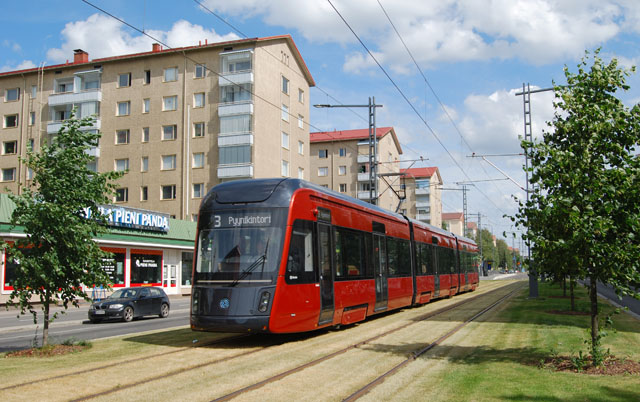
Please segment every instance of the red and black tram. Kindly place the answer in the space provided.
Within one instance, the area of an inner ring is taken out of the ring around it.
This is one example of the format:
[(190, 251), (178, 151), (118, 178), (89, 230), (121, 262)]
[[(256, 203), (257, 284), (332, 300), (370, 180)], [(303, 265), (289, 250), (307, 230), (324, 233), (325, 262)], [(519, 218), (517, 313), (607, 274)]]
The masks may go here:
[(460, 292), (474, 290), (478, 284), (478, 273), (475, 262), (477, 247), (473, 241), (299, 179), (256, 179), (229, 182), (218, 185), (207, 194), (200, 207), (195, 248), (190, 322), (192, 330), (224, 332), (301, 332), (360, 321), (373, 314), (427, 302), (435, 298), (452, 296)]

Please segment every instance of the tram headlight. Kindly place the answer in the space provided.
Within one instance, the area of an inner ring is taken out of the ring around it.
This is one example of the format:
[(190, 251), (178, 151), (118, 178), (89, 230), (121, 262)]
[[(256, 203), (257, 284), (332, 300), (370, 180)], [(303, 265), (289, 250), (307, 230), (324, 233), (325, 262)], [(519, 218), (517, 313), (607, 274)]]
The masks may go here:
[(268, 310), (269, 301), (271, 296), (269, 292), (268, 291), (264, 291), (261, 295), (259, 303), (258, 310), (259, 312), (264, 313)]

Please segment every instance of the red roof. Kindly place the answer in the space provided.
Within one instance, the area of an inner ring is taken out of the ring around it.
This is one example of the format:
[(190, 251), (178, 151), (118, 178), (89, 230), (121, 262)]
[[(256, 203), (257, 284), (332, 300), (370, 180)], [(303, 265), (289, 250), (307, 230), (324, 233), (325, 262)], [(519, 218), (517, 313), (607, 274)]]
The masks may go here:
[[(260, 38), (251, 38), (228, 41), (224, 42), (208, 43), (178, 48), (174, 48), (123, 55), (112, 56), (98, 59), (90, 60), (85, 63), (81, 63), (67, 62), (63, 64), (44, 66), (43, 70), (47, 71), (67, 67), (78, 66), (84, 64), (91, 64), (102, 63), (120, 59), (124, 59), (148, 56), (158, 54), (164, 54), (174, 52), (180, 52), (211, 47), (217, 47), (256, 42), (263, 42), (273, 40), (284, 39), (291, 45), (294, 57), (298, 60), (305, 76), (307, 79), (310, 87), (315, 86), (315, 82), (312, 77), (309, 70), (291, 36), (292, 35), (282, 35)], [(11, 71), (0, 73), (1, 76), (16, 74), (21, 74), (40, 71), (41, 67), (37, 67), (28, 69)]]
[(401, 169), (401, 172), (410, 177), (417, 178), (430, 178), (438, 171), (438, 167), (427, 167), (425, 168), (419, 168)]
[[(361, 139), (369, 139), (369, 128), (363, 129), (346, 130), (323, 132), (314, 132), (310, 133), (310, 143), (319, 142), (339, 141)], [(376, 129), (376, 137), (379, 139), (394, 129), (391, 127), (380, 127)]]
[(477, 224), (474, 222), (468, 222), (467, 224), (467, 228), (470, 229), (474, 230), (477, 229)]
[(463, 219), (463, 212), (454, 212), (450, 213), (442, 213), (442, 220), (445, 221), (457, 220), (462, 221)]

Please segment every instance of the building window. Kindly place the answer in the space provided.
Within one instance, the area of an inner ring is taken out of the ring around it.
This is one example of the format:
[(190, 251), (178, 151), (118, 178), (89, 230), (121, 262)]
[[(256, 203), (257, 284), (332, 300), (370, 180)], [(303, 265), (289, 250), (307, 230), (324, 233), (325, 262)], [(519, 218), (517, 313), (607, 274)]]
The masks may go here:
[(2, 181), (5, 182), (15, 181), (16, 173), (16, 168), (5, 168), (7, 169), (2, 169)]
[(302, 115), (298, 115), (298, 127), (302, 129), (304, 129), (304, 117)]
[(116, 189), (116, 193), (115, 202), (128, 202), (128, 188), (118, 188), (120, 189)]
[(282, 147), (286, 149), (289, 149), (289, 136), (287, 133), (283, 132), (282, 133)]
[(14, 154), (17, 152), (17, 141), (9, 141), (7, 142), (3, 142), (2, 153), (3, 155)]
[(149, 160), (148, 156), (143, 156), (141, 159), (141, 172), (148, 172)]
[(193, 168), (203, 168), (204, 166), (204, 153), (200, 152), (201, 153), (194, 153), (193, 156)]
[(147, 201), (148, 199), (148, 187), (146, 186), (142, 186), (140, 189), (140, 200), (143, 201)]
[(176, 186), (174, 185), (163, 185), (162, 188), (162, 200), (168, 200), (175, 199), (176, 197)]
[(143, 82), (146, 86), (147, 85), (151, 83), (151, 71), (149, 70), (145, 70), (144, 73), (144, 77)]
[(194, 96), (194, 108), (200, 108), (204, 107), (205, 101), (205, 93), (195, 93)]
[(328, 150), (326, 149), (320, 149), (318, 152), (318, 157), (321, 158), (328, 158)]
[(205, 129), (205, 123), (203, 122), (197, 122), (199, 123), (194, 123), (194, 137), (204, 137)]
[(300, 155), (304, 155), (304, 142), (302, 141), (298, 141), (298, 152)]
[(149, 127), (143, 127), (142, 130), (142, 142), (144, 143), (149, 142)]
[[(189, 269), (189, 276), (185, 276), (183, 273), (183, 281), (184, 281), (186, 277), (187, 284), (186, 282), (184, 285), (189, 285), (189, 279), (191, 274), (190, 267)], [(191, 218), (193, 222), (197, 222), (198, 220), (198, 214), (192, 214)], [(191, 267), (191, 265), (189, 265), (187, 266)], [(182, 266), (185, 267), (185, 265)], [(187, 253), (182, 253), (185, 254)]]
[(115, 143), (118, 144), (129, 144), (130, 142), (130, 132), (127, 128), (126, 130), (117, 130), (116, 132)]
[(167, 126), (163, 126), (163, 140), (175, 140), (177, 135), (177, 126), (175, 125), (169, 125)]
[(344, 176), (345, 174), (346, 176), (346, 166), (339, 166), (338, 169), (338, 175)]
[(220, 134), (245, 133), (251, 132), (251, 115), (245, 115), (224, 116), (220, 117)]
[(176, 67), (172, 67), (170, 68), (166, 68), (164, 71), (164, 82), (170, 82), (177, 81), (178, 75), (178, 68)]
[(15, 101), (19, 100), (20, 94), (20, 89), (18, 88), (14, 88), (10, 89), (5, 90), (5, 102), (8, 102)]
[(234, 164), (251, 163), (251, 145), (244, 145), (242, 146), (237, 146), (219, 147), (219, 163), (224, 165), (225, 164)]
[(117, 115), (120, 116), (125, 116), (130, 114), (130, 104), (129, 100), (124, 102), (118, 102), (117, 105)]
[(33, 125), (35, 124), (36, 116), (35, 112), (30, 112), (29, 117), (29, 125)]
[(73, 80), (71, 79), (64, 79), (60, 81), (56, 80), (56, 89), (55, 93), (64, 93), (73, 92)]
[(288, 108), (287, 106), (283, 104), (282, 107), (282, 120), (287, 121), (289, 121), (289, 115)]
[(115, 162), (115, 170), (117, 171), (121, 171), (125, 172), (128, 171), (129, 167), (129, 159), (127, 158), (123, 159), (116, 159)]
[(151, 99), (147, 98), (143, 100), (143, 113), (149, 113), (150, 111), (150, 100)]
[(204, 184), (202, 183), (196, 183), (194, 184), (193, 185), (193, 189), (192, 193), (193, 198), (202, 198), (204, 194)]
[[(28, 180), (32, 180), (34, 175), (33, 172), (32, 168), (28, 167), (27, 166), (27, 170), (26, 179)], [(98, 170), (96, 169), (97, 170), (92, 170), (95, 172)], [(95, 161), (94, 162), (95, 164)]]
[(244, 52), (237, 52), (226, 54), (221, 55), (222, 67), (222, 73), (231, 73), (244, 71), (248, 71), (252, 69), (251, 58), (252, 54), (249, 50)]
[(251, 101), (251, 84), (236, 84), (234, 85), (229, 85), (220, 87), (220, 103), (229, 103), (247, 101)]
[(342, 157), (346, 157), (347, 155), (347, 149), (345, 148), (339, 148), (339, 156)]
[(18, 114), (13, 114), (15, 115), (5, 115), (4, 118), (4, 128), (8, 128), (17, 127), (18, 125)]
[(130, 87), (131, 85), (131, 73), (124, 73), (118, 75), (118, 87)]
[(304, 179), (304, 169), (302, 168), (298, 168), (298, 178), (300, 179)]
[(177, 110), (177, 96), (173, 95), (175, 96), (171, 96), (163, 97), (163, 111), (172, 111)]
[(176, 155), (163, 155), (162, 158), (162, 163), (161, 170), (172, 170), (176, 168)]
[(298, 94), (298, 99), (300, 103), (304, 103), (304, 91), (301, 89), (299, 89)]
[(282, 160), (281, 173), (282, 176), (284, 177), (288, 177), (289, 175), (289, 162), (284, 160)]
[(347, 191), (347, 184), (343, 183), (339, 184), (339, 192), (344, 193), (348, 192)]
[(286, 77), (282, 76), (282, 92), (286, 94), (289, 94), (289, 81)]
[(195, 73), (194, 77), (197, 78), (204, 78), (206, 75), (206, 65), (204, 64), (196, 64), (195, 69)]
[(328, 168), (326, 167), (319, 167), (318, 170), (318, 176), (320, 177), (324, 177), (328, 175)]
[(37, 94), (37, 85), (32, 85), (31, 88), (31, 98), (34, 99), (36, 98)]
[(28, 148), (27, 149), (32, 151), (35, 150), (35, 140), (33, 139), (29, 139), (27, 145)]

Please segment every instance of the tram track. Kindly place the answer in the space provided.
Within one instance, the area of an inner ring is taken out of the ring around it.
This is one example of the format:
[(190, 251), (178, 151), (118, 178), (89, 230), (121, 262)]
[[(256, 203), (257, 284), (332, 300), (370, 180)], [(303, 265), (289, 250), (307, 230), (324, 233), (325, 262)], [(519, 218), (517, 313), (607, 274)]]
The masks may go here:
[[(415, 317), (409, 322), (343, 348), (334, 352), (272, 376), (256, 383), (244, 387), (230, 393), (211, 400), (211, 402), (218, 402), (231, 400), (241, 395), (258, 389), (309, 368), (320, 364), (347, 352), (353, 350), (399, 331), (417, 323), (425, 321), (429, 319), (453, 310), (478, 299), (490, 295), (495, 292), (499, 292), (503, 288), (499, 288), (458, 302), (446, 307)], [(520, 285), (506, 295), (502, 297), (496, 302), (492, 303), (487, 307), (442, 336), (435, 341), (415, 352), (402, 363), (396, 366), (378, 378), (348, 397), (346, 400), (354, 400), (365, 394), (387, 377), (391, 375), (412, 361), (452, 335), (457, 332), (469, 323), (521, 290), (523, 287)]]
[[(155, 375), (135, 381), (129, 381), (109, 387), (101, 387), (94, 392), (86, 394), (75, 392), (70, 394), (76, 398), (69, 400), (78, 401), (113, 398), (116, 393), (127, 390), (138, 390), (148, 384), (147, 388), (158, 381), (165, 381), (177, 378), (182, 374), (199, 373), (204, 369), (210, 370), (213, 366), (228, 367), (230, 361), (247, 357), (252, 357), (257, 362), (256, 354), (292, 341), (291, 337), (282, 335), (271, 338), (272, 345), (263, 346), (266, 342), (264, 337), (255, 337), (260, 339), (261, 347), (253, 347), (247, 350), (227, 356), (219, 356), (192, 364), (188, 363), (192, 356), (185, 354), (186, 366), (163, 371)], [(397, 326), (386, 321), (385, 325), (393, 325), (393, 328), (383, 331), (374, 336), (352, 343), (345, 347), (314, 359), (247, 386), (213, 400), (228, 400), (240, 395), (277, 381), (288, 376), (337, 357), (351, 350), (355, 350), (374, 341), (415, 324), (443, 314), (499, 291), (503, 286), (491, 290), (492, 284), (484, 288), (485, 292), (475, 295), (468, 293), (469, 297), (427, 313), (411, 315), (407, 319), (409, 321)], [(15, 390), (33, 385), (43, 384), (47, 382), (60, 380), (75, 381), (72, 377), (77, 376), (85, 376), (88, 372), (93, 377), (109, 376), (109, 369), (122, 370), (133, 370), (132, 364), (151, 359), (156, 359), (170, 355), (180, 358), (180, 353), (186, 353), (210, 346), (214, 346), (210, 351), (215, 352), (217, 345), (229, 344), (234, 348), (239, 348), (238, 342), (253, 335), (243, 335), (230, 336), (197, 345), (189, 346), (166, 352), (162, 352), (108, 364), (103, 366), (90, 368), (13, 385), (0, 388), (0, 391)], [(315, 334), (323, 335), (328, 332), (306, 333), (310, 340), (316, 339), (320, 344), (321, 338)], [(154, 366), (169, 365), (166, 359), (155, 361)], [(368, 323), (375, 324), (377, 319), (386, 320), (384, 315), (374, 320), (369, 320)], [(348, 331), (335, 331), (336, 334), (344, 334)], [(390, 318), (397, 317), (397, 313), (386, 316)], [(436, 304), (428, 304), (418, 307), (433, 306)], [(411, 313), (411, 309), (407, 309), (407, 313)]]

